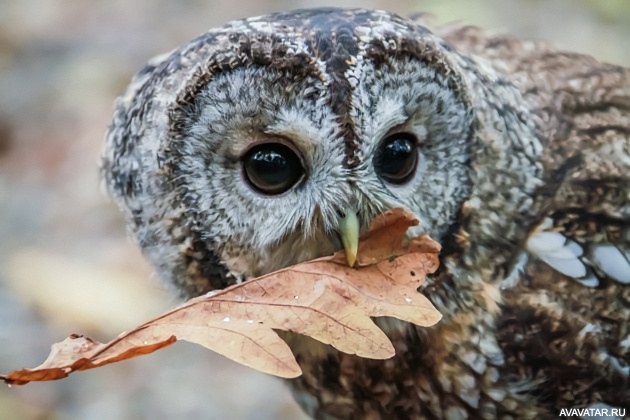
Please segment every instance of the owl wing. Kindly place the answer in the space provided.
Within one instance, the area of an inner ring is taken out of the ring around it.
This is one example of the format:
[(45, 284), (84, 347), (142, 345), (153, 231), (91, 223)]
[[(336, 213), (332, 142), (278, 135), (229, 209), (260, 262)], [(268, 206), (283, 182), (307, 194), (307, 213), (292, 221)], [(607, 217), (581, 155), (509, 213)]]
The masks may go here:
[(517, 382), (528, 384), (523, 391), (551, 407), (585, 406), (601, 402), (618, 407), (629, 407), (630, 401), (630, 71), (622, 67), (599, 63), (592, 57), (558, 51), (545, 42), (520, 40), (491, 34), (474, 27), (443, 27), (435, 30), (462, 53), (500, 73), (518, 88), (540, 128), (544, 145), (542, 160), (547, 175), (539, 217), (541, 224), (532, 231), (512, 271), (502, 283), (503, 310), (499, 318), (498, 337), (506, 357), (506, 367)]

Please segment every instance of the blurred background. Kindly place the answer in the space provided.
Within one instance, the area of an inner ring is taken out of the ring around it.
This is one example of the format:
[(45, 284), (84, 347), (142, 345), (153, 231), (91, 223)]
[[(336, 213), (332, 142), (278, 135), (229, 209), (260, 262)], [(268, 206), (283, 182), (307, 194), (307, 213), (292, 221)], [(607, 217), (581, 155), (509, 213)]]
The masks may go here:
[[(121, 94), (132, 75), (153, 55), (165, 52), (228, 20), (297, 8), (335, 5), (386, 9), (406, 16), (420, 11), (433, 13), (438, 24), (459, 21), (522, 37), (549, 39), (564, 48), (590, 54), (602, 60), (630, 66), (630, 0), (533, 0), (505, 1), (441, 0), (337, 1), (242, 0), (236, 1), (168, 0), (0, 0), (0, 372), (39, 365), (48, 354), (50, 345), (77, 331), (104, 342), (179, 303), (166, 291), (127, 236), (122, 217), (100, 188), (97, 168), (104, 133), (111, 117), (115, 96)], [(74, 375), (62, 381), (30, 384), (24, 387), (0, 387), (0, 419), (305, 419), (280, 380), (260, 374), (194, 345), (180, 343), (149, 356)]]

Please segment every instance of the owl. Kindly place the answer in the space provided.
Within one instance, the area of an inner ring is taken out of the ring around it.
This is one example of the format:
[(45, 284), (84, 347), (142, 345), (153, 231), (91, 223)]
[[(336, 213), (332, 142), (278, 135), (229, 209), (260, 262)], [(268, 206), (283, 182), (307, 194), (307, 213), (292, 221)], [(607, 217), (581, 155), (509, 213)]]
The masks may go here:
[(451, 26), (429, 29), (421, 22), (381, 11), (330, 8), (294, 11), (231, 22), (147, 63), (135, 76), (126, 93), (119, 98), (107, 137), (102, 169), (108, 189), (124, 211), (132, 234), (163, 279), (188, 298), (346, 248), (350, 265), (355, 259), (358, 239), (376, 215), (398, 206), (411, 210), (421, 222), (411, 234), (427, 233), (442, 244), (439, 269), (419, 290), (443, 313), (443, 320), (432, 328), (421, 328), (388, 318), (375, 319), (393, 341), (397, 355), (385, 362), (358, 358), (302, 336), (285, 335), (304, 373), (288, 382), (298, 402), (313, 419), (378, 419), (555, 418), (562, 408), (590, 407), (630, 408), (630, 71), (622, 67), (600, 63), (589, 56), (559, 51), (546, 43), (493, 35), (472, 27)]

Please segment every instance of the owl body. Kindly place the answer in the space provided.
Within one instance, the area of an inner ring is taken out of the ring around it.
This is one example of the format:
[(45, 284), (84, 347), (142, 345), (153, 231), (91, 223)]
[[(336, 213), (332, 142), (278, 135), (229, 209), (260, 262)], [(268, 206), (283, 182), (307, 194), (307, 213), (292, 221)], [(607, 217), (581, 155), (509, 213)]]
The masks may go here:
[(418, 328), (390, 319), (376, 319), (393, 341), (397, 356), (384, 362), (357, 358), (301, 336), (285, 335), (305, 374), (289, 382), (299, 403), (315, 418), (554, 418), (561, 408), (596, 405), (629, 406), (630, 326), (630, 72), (620, 67), (602, 64), (589, 57), (557, 51), (546, 44), (490, 35), (472, 27), (445, 27), (431, 31), (419, 23), (376, 10), (314, 9), (236, 21), (211, 31), (146, 65), (119, 100), (107, 139), (103, 170), (109, 189), (125, 211), (132, 232), (163, 278), (186, 296), (195, 296), (347, 247), (348, 214), (354, 215), (359, 233), (365, 231), (373, 217), (389, 208), (408, 207), (421, 221), (413, 234), (428, 233), (442, 243), (441, 268), (420, 288), (445, 317), (432, 328)]

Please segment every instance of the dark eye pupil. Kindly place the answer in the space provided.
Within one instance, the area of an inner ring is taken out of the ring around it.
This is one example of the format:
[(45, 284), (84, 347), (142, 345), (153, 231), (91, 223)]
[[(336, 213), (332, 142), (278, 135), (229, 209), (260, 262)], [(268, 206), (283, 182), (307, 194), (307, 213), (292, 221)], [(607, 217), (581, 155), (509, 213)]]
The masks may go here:
[(404, 133), (391, 135), (384, 140), (377, 153), (375, 160), (375, 167), (379, 175), (388, 182), (396, 184), (401, 184), (409, 180), (413, 175), (417, 166), (418, 156), (416, 142), (413, 135)]
[(279, 194), (286, 191), (297, 182), (303, 173), (303, 169), (299, 158), (291, 148), (279, 143), (267, 143), (253, 147), (243, 158), (243, 164), (245, 176), (254, 189), (269, 195)]

